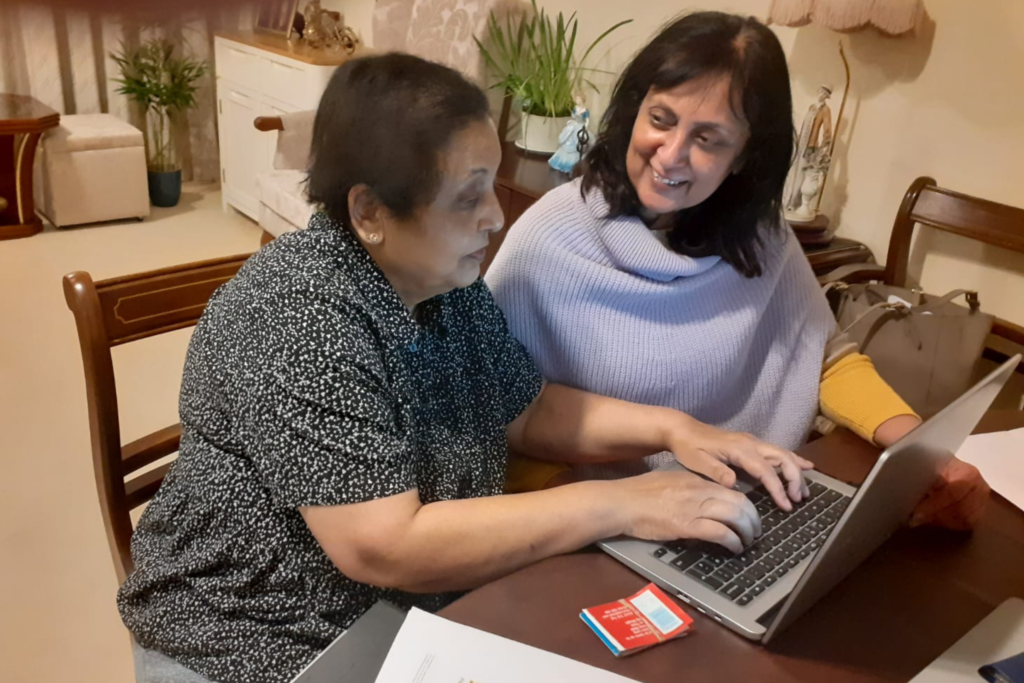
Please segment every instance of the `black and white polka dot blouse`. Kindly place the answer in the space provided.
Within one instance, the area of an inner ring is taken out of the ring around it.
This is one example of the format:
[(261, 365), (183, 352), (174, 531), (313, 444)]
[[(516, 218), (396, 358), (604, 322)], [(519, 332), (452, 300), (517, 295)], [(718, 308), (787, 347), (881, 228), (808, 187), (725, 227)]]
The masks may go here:
[(498, 495), (502, 490), (507, 458), (505, 428), (539, 393), (541, 378), (522, 346), (511, 335), (484, 282), (428, 300), (412, 316), (356, 237), (323, 214), (316, 214), (307, 230), (280, 237), (252, 257), (235, 278), (215, 293), (193, 335), (187, 356), (180, 400), (182, 439), (180, 455), (139, 523), (131, 545), (136, 568), (117, 595), (122, 618), (141, 646), (160, 651), (211, 680), (225, 682), (288, 681), (378, 599), (434, 611), (453, 599), (453, 595), (414, 595), (358, 583), (341, 574), (318, 546), (296, 508), (356, 503), (417, 489), (423, 502)]

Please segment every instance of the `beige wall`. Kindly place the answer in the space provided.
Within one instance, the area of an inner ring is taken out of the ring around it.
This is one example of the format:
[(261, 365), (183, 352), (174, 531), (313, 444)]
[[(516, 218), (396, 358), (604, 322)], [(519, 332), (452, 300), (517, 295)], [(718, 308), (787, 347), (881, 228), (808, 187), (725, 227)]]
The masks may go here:
[[(884, 263), (891, 223), (906, 187), (919, 175), (932, 175), (944, 186), (997, 201), (1024, 207), (1024, 3), (1019, 0), (924, 0), (930, 19), (917, 36), (891, 39), (869, 31), (843, 37), (854, 77), (837, 148), (837, 159), (821, 206), (840, 225), (839, 234), (864, 241)], [(985, 309), (1024, 325), (1024, 257), (947, 235), (934, 236), (923, 230), (912, 260), (912, 271), (929, 291), (942, 292), (954, 287), (978, 287)], [(718, 9), (765, 17), (770, 0), (702, 0), (699, 4), (683, 5), (667, 0), (650, 0), (634, 5), (610, 0), (543, 0), (540, 4), (549, 11), (580, 12), (583, 44), (617, 21), (632, 17), (635, 21), (614, 35), (597, 66), (617, 72), (659, 27), (676, 13), (693, 9)], [(841, 35), (813, 26), (799, 29), (776, 28), (791, 64), (797, 122), (813, 99), (818, 85), (827, 81), (837, 88), (833, 112), (837, 112), (844, 77), (836, 46)], [(347, 19), (371, 44), (372, 0), (325, 0), (324, 5), (343, 11)], [(609, 87), (600, 97), (591, 97), (594, 110), (603, 110)]]

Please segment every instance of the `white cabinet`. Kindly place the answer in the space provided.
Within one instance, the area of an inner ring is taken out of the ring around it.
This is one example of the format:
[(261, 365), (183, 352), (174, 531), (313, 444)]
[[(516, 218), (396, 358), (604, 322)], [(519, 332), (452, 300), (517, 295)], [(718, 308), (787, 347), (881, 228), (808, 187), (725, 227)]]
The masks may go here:
[(235, 34), (220, 34), (215, 37), (215, 71), (217, 87), (217, 111), (223, 204), (225, 209), (230, 206), (257, 221), (259, 200), (256, 182), (257, 174), (271, 169), (277, 134), (258, 131), (254, 126), (254, 119), (259, 116), (274, 116), (297, 111), (315, 109), (332, 74), (344, 58), (327, 53), (320, 54), (294, 46), (283, 39), (258, 34), (239, 33)]

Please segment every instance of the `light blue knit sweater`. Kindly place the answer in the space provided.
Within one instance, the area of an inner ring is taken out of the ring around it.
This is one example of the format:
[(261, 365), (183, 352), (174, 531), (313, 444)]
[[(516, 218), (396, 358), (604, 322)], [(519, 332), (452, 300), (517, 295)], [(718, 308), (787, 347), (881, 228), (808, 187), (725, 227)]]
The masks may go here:
[[(637, 217), (606, 218), (608, 207), (600, 192), (592, 191), (584, 202), (578, 179), (546, 194), (513, 225), (485, 278), (506, 316), (512, 333), (525, 345), (548, 380), (637, 403), (674, 407), (708, 424), (752, 434), (791, 450), (804, 442), (818, 408), (818, 391), (825, 345), (834, 330), (834, 320), (795, 237), (788, 233), (765, 244), (762, 277), (746, 279), (717, 256), (694, 258), (671, 252)], [(662, 453), (640, 462), (588, 469), (588, 476), (625, 475), (658, 465), (670, 456)]]

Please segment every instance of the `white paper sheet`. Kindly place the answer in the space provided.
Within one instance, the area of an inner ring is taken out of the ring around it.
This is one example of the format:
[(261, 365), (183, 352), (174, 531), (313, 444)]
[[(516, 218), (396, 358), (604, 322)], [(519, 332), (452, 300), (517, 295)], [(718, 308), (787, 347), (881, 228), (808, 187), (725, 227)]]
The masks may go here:
[(413, 608), (409, 613), (393, 644), (377, 679), (377, 683), (521, 683), (526, 680), (532, 683), (637, 683), (621, 676), (485, 632), (455, 623)]
[(1024, 511), (1024, 428), (1014, 430), (970, 436), (957, 453), (958, 458), (977, 467), (991, 488)]

